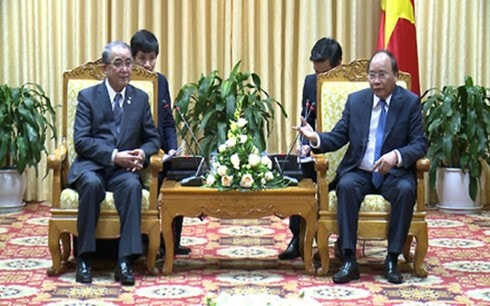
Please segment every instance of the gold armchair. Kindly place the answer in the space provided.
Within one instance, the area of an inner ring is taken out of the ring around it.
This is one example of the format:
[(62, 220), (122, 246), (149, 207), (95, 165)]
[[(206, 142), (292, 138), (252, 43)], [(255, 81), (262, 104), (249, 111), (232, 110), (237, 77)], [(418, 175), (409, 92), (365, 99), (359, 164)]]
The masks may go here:
[[(82, 89), (96, 84), (104, 80), (103, 64), (100, 60), (87, 63), (64, 73), (63, 78), (62, 125), (62, 143), (48, 158), (48, 167), (52, 172), (52, 202), (51, 215), (49, 220), (48, 245), (53, 264), (47, 271), (48, 275), (57, 275), (64, 272), (66, 268), (62, 263), (68, 261), (71, 251), (71, 235), (77, 235), (77, 218), (78, 196), (76, 191), (67, 187), (67, 175), (71, 162), (75, 156), (73, 140), (73, 131), (78, 92)], [(149, 238), (147, 261), (147, 272), (153, 275), (158, 274), (158, 270), (155, 266), (156, 257), (160, 242), (160, 228), (158, 214), (158, 174), (162, 169), (162, 152), (151, 157), (149, 167), (143, 171), (144, 180), (149, 190), (143, 189), (141, 232), (147, 234)], [(118, 214), (114, 204), (112, 193), (107, 191), (106, 197), (102, 204), (96, 232), (97, 238), (118, 238), (120, 226)], [(155, 124), (157, 124), (157, 101), (158, 94), (157, 75), (133, 64), (131, 84), (145, 91), (149, 96)]]
[[(341, 65), (317, 77), (317, 131), (330, 131), (341, 116), (348, 94), (369, 87), (367, 76), (368, 60), (356, 60), (348, 64)], [(347, 145), (334, 152), (315, 156), (318, 181), (319, 202), (320, 206), (317, 236), (319, 253), (321, 257), (321, 267), (317, 270), (318, 275), (326, 275), (329, 268), (329, 258), (328, 239), (331, 234), (338, 234), (338, 230), (336, 214), (337, 200), (335, 190), (328, 190), (328, 184), (335, 178), (335, 171), (345, 153)], [(424, 174), (429, 169), (429, 159), (420, 159), (417, 163), (417, 200), (408, 236), (404, 246), (403, 253), (407, 263), (413, 261), (416, 276), (426, 277), (427, 273), (423, 266), (423, 261), (428, 249), (428, 236), (425, 207)], [(390, 205), (381, 195), (370, 194), (366, 196), (360, 208), (358, 230), (358, 238), (363, 239), (387, 239)], [(409, 88), (411, 84), (410, 74), (399, 72), (398, 85)], [(410, 254), (412, 243), (414, 236), (416, 241), (414, 257)]]

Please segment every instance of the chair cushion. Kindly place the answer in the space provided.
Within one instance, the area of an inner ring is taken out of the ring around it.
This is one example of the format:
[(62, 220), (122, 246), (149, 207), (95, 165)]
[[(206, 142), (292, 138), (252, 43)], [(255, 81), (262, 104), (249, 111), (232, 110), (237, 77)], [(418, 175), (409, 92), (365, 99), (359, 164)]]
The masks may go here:
[[(365, 198), (361, 204), (360, 211), (365, 212), (390, 212), (391, 208), (390, 202), (385, 199), (380, 195), (372, 194), (368, 194)], [(331, 190), (328, 195), (329, 197), (329, 211), (333, 212), (337, 211), (337, 198), (335, 190)]]
[[(60, 199), (60, 208), (65, 209), (78, 209), (78, 194), (75, 190), (70, 188), (66, 188), (61, 192)], [(106, 198), (102, 201), (100, 209), (103, 210), (112, 210), (116, 209), (115, 206), (112, 192), (106, 192)], [(142, 211), (149, 210), (149, 201), (150, 195), (149, 190), (143, 189), (142, 194)]]

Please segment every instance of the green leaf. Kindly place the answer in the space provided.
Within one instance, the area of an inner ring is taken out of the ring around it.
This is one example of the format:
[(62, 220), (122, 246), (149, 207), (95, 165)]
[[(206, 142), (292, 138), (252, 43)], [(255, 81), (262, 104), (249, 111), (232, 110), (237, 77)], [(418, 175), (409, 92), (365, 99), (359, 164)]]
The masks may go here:
[(475, 84), (470, 76), (466, 76), (463, 85), (457, 86), (446, 85), (441, 89), (431, 88), (423, 103), (422, 110), (424, 117), (424, 127), (429, 145), (428, 156), (431, 160), (431, 165), (429, 171), (429, 182), (432, 188), (435, 183), (435, 174), (438, 166), (443, 166), (461, 168), (470, 175), (470, 189), (472, 196), (476, 195), (476, 188), (481, 172), (481, 160), (490, 160), (490, 148), (489, 144), (490, 134), (490, 104), (488, 98), (488, 89)]
[[(260, 77), (256, 73), (240, 71), (240, 62), (236, 62), (227, 78), (222, 79), (216, 70), (207, 75), (202, 75), (198, 82), (184, 85), (179, 92), (175, 104), (181, 108), (184, 117), (194, 131), (201, 133), (200, 142), (206, 156), (218, 148), (221, 141), (225, 141), (229, 128), (230, 121), (238, 116), (244, 116), (249, 122), (249, 131), (253, 131), (260, 146), (265, 148), (265, 131), (270, 132), (270, 122), (274, 120), (274, 108), (271, 104), (273, 103), (281, 109), (281, 114), (287, 118), (284, 108), (279, 102), (270, 97), (261, 87)], [(178, 116), (175, 121), (178, 125), (183, 122)], [(185, 136), (186, 132), (181, 132), (181, 136)]]
[(21, 173), (25, 170), (26, 166), (34, 166), (37, 174), (37, 167), (42, 155), (48, 153), (45, 143), (47, 135), (51, 135), (52, 139), (56, 139), (56, 114), (51, 102), (40, 85), (28, 82), (20, 87), (10, 87), (6, 84), (0, 85), (0, 137), (2, 140), (0, 147), (0, 167), (15, 168)]

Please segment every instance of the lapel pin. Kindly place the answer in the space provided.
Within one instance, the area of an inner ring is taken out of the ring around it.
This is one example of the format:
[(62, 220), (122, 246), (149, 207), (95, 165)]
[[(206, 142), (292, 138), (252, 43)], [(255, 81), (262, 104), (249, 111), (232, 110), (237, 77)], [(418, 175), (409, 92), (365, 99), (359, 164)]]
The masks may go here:
[(131, 104), (131, 97), (128, 97), (128, 102), (126, 103)]

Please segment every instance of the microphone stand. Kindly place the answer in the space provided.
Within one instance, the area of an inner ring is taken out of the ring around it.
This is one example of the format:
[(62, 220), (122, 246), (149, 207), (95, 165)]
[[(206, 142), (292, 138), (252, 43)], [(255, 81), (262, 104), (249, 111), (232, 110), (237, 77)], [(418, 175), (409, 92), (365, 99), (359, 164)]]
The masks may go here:
[[(300, 137), (300, 133), (297, 133), (297, 134), (286, 155), (282, 167), (278, 168), (280, 169), (280, 175), (284, 178), (289, 181), (288, 185), (293, 186), (299, 185), (298, 184), (298, 180), (295, 178), (287, 176), (284, 176), (284, 172), (286, 167), (286, 163), (290, 162), (289, 161), (289, 157), (298, 140)], [(307, 120), (314, 109), (313, 105), (314, 107), (315, 102), (313, 102), (311, 106), (309, 100), (307, 100), (306, 103), (305, 120)], [(297, 160), (298, 168), (301, 169), (301, 163), (299, 162), (299, 158), (297, 158)], [(280, 166), (280, 164), (277, 160), (277, 157), (276, 159), (276, 165)], [(301, 142), (302, 144), (302, 140), (301, 138)]]
[[(203, 154), (203, 150), (191, 128), (189, 124), (185, 118), (177, 105), (173, 105), (184, 124), (186, 128), (189, 132), (191, 136), (191, 138), (195, 143), (200, 151), (201, 155), (202, 155), (201, 160), (196, 171), (194, 175), (183, 179), (181, 181), (181, 185), (184, 186), (202, 186), (203, 184), (203, 179), (200, 175), (201, 172), (206, 160), (206, 158)], [(194, 156), (196, 156), (193, 151)]]

